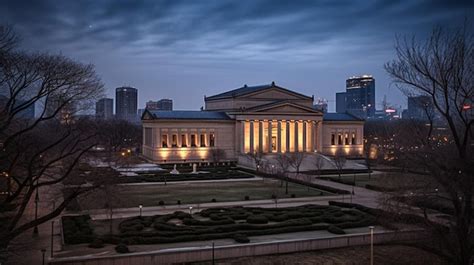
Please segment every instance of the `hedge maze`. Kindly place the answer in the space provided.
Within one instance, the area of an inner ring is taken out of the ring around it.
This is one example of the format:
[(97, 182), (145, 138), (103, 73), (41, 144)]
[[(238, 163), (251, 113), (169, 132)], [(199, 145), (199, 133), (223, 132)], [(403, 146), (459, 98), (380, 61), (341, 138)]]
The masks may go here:
[[(326, 230), (335, 234), (345, 234), (344, 229), (369, 226), (375, 224), (375, 217), (369, 214), (354, 208), (346, 208), (335, 206), (306, 205), (297, 207), (277, 208), (237, 207), (227, 208), (210, 208), (193, 215), (179, 211), (170, 214), (127, 218), (119, 224), (119, 231), (112, 235), (96, 235), (90, 226), (91, 222), (86, 216), (63, 217), (65, 242), (68, 244), (89, 243), (100, 241), (112, 244), (154, 244), (231, 238), (240, 243), (250, 243), (249, 236), (254, 236), (317, 230)], [(80, 235), (81, 231), (87, 234)]]

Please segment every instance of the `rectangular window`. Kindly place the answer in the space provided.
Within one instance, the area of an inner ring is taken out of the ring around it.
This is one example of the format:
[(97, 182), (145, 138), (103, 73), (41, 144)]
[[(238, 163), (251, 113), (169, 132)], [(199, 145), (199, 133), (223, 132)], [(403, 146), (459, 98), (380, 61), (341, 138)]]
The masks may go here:
[(206, 147), (206, 134), (201, 134), (200, 137), (200, 147)]
[(214, 147), (215, 145), (215, 135), (214, 133), (210, 133), (210, 138), (209, 145), (210, 147)]
[(349, 145), (349, 137), (348, 133), (345, 133), (345, 145)]
[(172, 136), (172, 147), (178, 147), (177, 141), (178, 139), (178, 135), (174, 134)]
[(148, 146), (152, 146), (152, 128), (145, 128), (145, 145)]
[(161, 138), (162, 138), (162, 146), (163, 148), (167, 148), (168, 146), (168, 136), (167, 134), (163, 134)]
[(354, 133), (352, 133), (352, 141), (351, 139), (352, 145), (356, 145), (356, 134)]
[(186, 134), (182, 134), (181, 137), (181, 147), (187, 147), (187, 139)]
[(338, 133), (338, 145), (342, 145), (343, 144), (343, 140), (342, 135), (341, 133)]
[(196, 134), (192, 134), (191, 137), (191, 147), (197, 147), (197, 139)]
[(272, 145), (271, 149), (272, 147), (272, 152), (276, 152), (277, 150), (277, 138), (276, 136), (272, 136)]
[(331, 135), (331, 145), (335, 145), (335, 135), (333, 132)]

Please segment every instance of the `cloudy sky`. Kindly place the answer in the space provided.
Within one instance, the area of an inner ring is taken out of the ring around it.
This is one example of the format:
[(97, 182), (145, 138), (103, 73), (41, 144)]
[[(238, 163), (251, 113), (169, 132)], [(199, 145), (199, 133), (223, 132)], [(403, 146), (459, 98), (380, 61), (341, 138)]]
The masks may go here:
[(197, 109), (203, 105), (203, 95), (208, 96), (248, 84), (264, 84), (273, 81), (278, 85), (309, 95), (329, 99), (330, 111), (335, 109), (335, 92), (345, 90), (345, 79), (351, 75), (372, 74), (376, 78), (376, 100), (380, 104), (385, 94), (392, 105), (406, 105), (406, 101), (398, 90), (391, 83), (383, 68), (384, 63), (393, 58), (394, 40), (397, 34), (426, 36), (434, 25), (444, 25), (451, 27), (462, 24), (465, 18), (474, 20), (474, 1), (437, 0), (415, 1), (371, 1), (339, 0), (316, 1), (292, 0), (288, 1), (264, 0), (134, 1), (98, 1), (3, 0), (0, 4), (0, 23), (10, 23), (22, 35), (22, 48), (63, 54), (86, 63), (93, 63), (106, 85), (108, 96), (113, 97), (115, 87), (125, 85), (133, 86), (139, 89), (139, 107), (143, 107), (147, 99), (172, 98), (176, 109)]

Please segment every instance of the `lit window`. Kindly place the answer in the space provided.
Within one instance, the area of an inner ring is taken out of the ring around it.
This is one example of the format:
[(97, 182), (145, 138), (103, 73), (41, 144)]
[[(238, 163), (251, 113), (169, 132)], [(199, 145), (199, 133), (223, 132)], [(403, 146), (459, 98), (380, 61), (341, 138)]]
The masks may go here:
[(349, 137), (348, 133), (345, 133), (345, 145), (349, 145)]
[(338, 145), (342, 145), (343, 143), (342, 135), (340, 132), (338, 135)]
[(168, 146), (168, 136), (167, 134), (163, 134), (162, 137), (162, 146), (163, 148), (167, 148)]
[(352, 145), (356, 145), (356, 134), (354, 133), (352, 133), (352, 137), (351, 141)]
[(331, 145), (335, 145), (335, 135), (333, 132), (331, 135)]
[(206, 145), (206, 136), (205, 134), (201, 134), (200, 137), (200, 147), (205, 147)]
[(192, 134), (191, 137), (191, 147), (197, 147), (197, 139), (196, 134)]
[(209, 145), (210, 147), (214, 147), (215, 145), (215, 135), (214, 133), (210, 133), (210, 138)]
[(187, 139), (186, 134), (182, 134), (181, 137), (181, 147), (187, 147)]

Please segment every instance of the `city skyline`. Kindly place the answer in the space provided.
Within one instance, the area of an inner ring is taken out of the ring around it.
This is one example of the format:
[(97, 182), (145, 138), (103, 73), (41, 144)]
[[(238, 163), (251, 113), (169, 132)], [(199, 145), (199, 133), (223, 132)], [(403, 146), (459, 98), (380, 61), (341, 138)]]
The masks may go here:
[[(148, 100), (156, 98), (170, 98), (174, 100), (176, 109), (199, 109), (202, 105), (202, 98), (224, 90), (234, 89), (245, 84), (264, 84), (273, 81), (285, 87), (292, 87), (305, 94), (328, 99), (329, 111), (335, 111), (335, 93), (344, 89), (346, 79), (353, 75), (372, 74), (377, 81), (376, 95), (377, 109), (385, 94), (392, 105), (406, 107), (406, 98), (391, 82), (382, 65), (394, 58), (393, 50), (396, 34), (426, 36), (434, 25), (444, 25), (448, 27), (461, 24), (474, 10), (472, 2), (434, 2), (426, 1), (398, 3), (382, 1), (350, 3), (301, 1), (296, 5), (286, 1), (254, 1), (243, 4), (229, 1), (211, 1), (199, 4), (176, 1), (129, 3), (84, 1), (79, 3), (46, 1), (8, 1), (0, 13), (4, 21), (11, 23), (22, 36), (22, 48), (29, 50), (38, 49), (54, 53), (60, 53), (86, 63), (93, 63), (106, 86), (106, 97), (113, 97), (115, 88), (126, 85), (138, 88), (140, 92), (138, 105), (141, 109)], [(84, 12), (77, 13), (79, 7)]]

